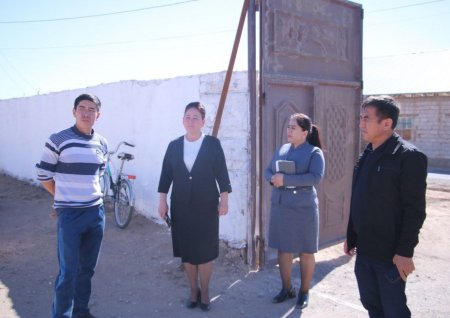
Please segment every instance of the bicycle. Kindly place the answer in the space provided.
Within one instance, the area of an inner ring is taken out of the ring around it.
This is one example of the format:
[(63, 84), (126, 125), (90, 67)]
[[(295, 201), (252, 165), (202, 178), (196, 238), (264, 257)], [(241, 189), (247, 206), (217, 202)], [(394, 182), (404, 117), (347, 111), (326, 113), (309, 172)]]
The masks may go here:
[(135, 199), (132, 185), (132, 181), (136, 179), (136, 175), (125, 174), (122, 172), (125, 161), (129, 161), (134, 159), (134, 155), (122, 152), (117, 155), (117, 158), (121, 160), (119, 169), (114, 172), (115, 180), (113, 179), (113, 175), (111, 171), (111, 156), (116, 153), (121, 145), (125, 145), (131, 147), (136, 147), (133, 144), (123, 141), (117, 145), (116, 150), (108, 152), (107, 157), (106, 169), (101, 180), (102, 191), (105, 202), (108, 197), (112, 198), (114, 205), (114, 212), (115, 222), (118, 227), (122, 229), (126, 228), (130, 223), (134, 209), (134, 199)]

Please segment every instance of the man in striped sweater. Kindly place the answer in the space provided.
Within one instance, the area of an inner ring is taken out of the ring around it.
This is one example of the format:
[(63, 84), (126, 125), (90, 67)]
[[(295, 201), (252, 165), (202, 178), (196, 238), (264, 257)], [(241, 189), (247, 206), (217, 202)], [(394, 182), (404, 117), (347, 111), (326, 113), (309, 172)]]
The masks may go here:
[(40, 163), (36, 165), (38, 177), (43, 186), (54, 198), (54, 207), (57, 217), (57, 246), (59, 265), (59, 272), (55, 284), (55, 295), (52, 308), (52, 318), (90, 318), (94, 317), (90, 312), (88, 307), (91, 291), (91, 281), (97, 262), (104, 232), (105, 219), (100, 182), (100, 178), (105, 169), (107, 154), (107, 143), (105, 138), (93, 131), (93, 126), (99, 117), (101, 104), (99, 99), (95, 96), (90, 94), (82, 94), (75, 99), (73, 113), (75, 120), (75, 125), (67, 129), (51, 135), (45, 145)]

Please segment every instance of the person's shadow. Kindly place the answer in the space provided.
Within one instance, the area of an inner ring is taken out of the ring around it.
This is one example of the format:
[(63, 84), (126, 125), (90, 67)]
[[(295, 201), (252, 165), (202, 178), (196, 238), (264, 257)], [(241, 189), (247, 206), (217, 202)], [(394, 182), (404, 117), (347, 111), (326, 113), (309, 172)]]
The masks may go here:
[[(311, 284), (310, 288), (311, 288), (319, 283), (330, 273), (334, 270), (343, 265), (345, 265), (350, 262), (352, 258), (346, 255), (342, 254), (341, 256), (331, 259), (316, 262), (314, 274)], [(292, 278), (295, 279), (300, 280), (300, 273), (298, 269), (298, 264), (299, 260), (297, 257), (293, 263), (292, 270)], [(271, 268), (277, 266), (276, 258), (272, 260), (267, 262), (266, 268)]]
[[(332, 259), (320, 261), (316, 263), (314, 275), (311, 284), (310, 288), (320, 283), (326, 276), (339, 267), (348, 263), (352, 258), (346, 255), (342, 255)], [(291, 310), (283, 315), (284, 318), (297, 318), (302, 317), (303, 312), (300, 310), (291, 309)], [(297, 269), (298, 264), (293, 266), (293, 278), (300, 280), (300, 275)]]
[(316, 263), (316, 266), (313, 280), (311, 288), (312, 287), (319, 283), (331, 272), (337, 268), (350, 262), (351, 259), (352, 258), (346, 255), (342, 255), (333, 259), (321, 261)]
[[(313, 279), (310, 288), (318, 284), (329, 274), (341, 266), (345, 265), (350, 262), (352, 258), (346, 255), (341, 255), (341, 256), (331, 259), (320, 261), (316, 263)], [(293, 307), (287, 311), (283, 313), (282, 318), (294, 318), (302, 317), (302, 311)], [(292, 267), (292, 279), (300, 282), (300, 272), (298, 269), (298, 259), (296, 259)], [(272, 262), (276, 265), (276, 261)]]

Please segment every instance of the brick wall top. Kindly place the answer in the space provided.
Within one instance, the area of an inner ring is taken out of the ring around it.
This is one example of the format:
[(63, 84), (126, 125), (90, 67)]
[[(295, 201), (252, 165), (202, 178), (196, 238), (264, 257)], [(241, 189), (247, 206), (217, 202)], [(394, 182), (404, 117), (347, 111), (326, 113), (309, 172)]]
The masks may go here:
[(414, 98), (433, 97), (450, 97), (450, 91), (446, 91), (448, 92), (435, 92), (415, 93), (410, 93), (390, 94), (376, 94), (364, 95), (364, 98), (371, 96), (388, 95), (393, 97), (396, 98)]

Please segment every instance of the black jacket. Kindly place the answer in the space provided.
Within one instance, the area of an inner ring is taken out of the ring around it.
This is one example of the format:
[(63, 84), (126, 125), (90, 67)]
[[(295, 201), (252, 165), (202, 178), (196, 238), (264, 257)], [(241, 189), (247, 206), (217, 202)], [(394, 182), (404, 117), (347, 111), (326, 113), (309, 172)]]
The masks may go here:
[(225, 158), (219, 139), (206, 135), (201, 146), (194, 164), (190, 172), (187, 170), (183, 157), (183, 144), (184, 136), (180, 137), (170, 143), (167, 149), (163, 162), (160, 180), (158, 188), (158, 192), (167, 194), (172, 184), (171, 201), (172, 204), (185, 205), (189, 204), (198, 205), (218, 204), (219, 200), (219, 194), (223, 192), (232, 192)]
[[(425, 195), (426, 191), (427, 157), (412, 145), (406, 142), (395, 133), (386, 141), (386, 145), (381, 155), (369, 170), (366, 182), (362, 208), (359, 212), (358, 235), (354, 230), (351, 213), (347, 230), (347, 244), (349, 249), (357, 246), (357, 253), (378, 260), (385, 260), (392, 259), (395, 254), (406, 257), (412, 257), (415, 247), (418, 243), (418, 235), (426, 216), (425, 208), (426, 204)], [(367, 153), (363, 153), (356, 164), (353, 177), (353, 190), (361, 167)]]

